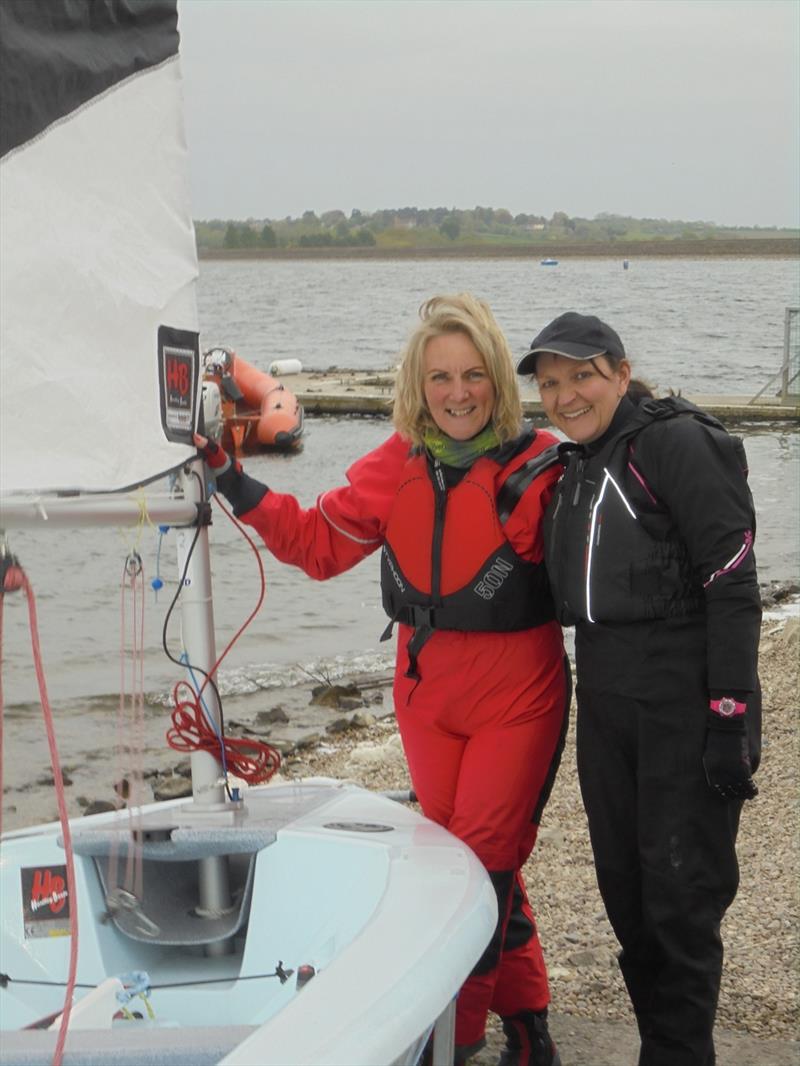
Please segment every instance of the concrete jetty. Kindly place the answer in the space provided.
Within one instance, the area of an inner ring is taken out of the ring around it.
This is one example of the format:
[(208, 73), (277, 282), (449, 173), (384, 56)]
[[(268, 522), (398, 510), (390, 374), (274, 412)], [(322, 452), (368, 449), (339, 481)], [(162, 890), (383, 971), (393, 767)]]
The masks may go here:
[[(394, 371), (364, 371), (331, 367), (325, 370), (309, 370), (283, 378), (302, 404), (307, 415), (357, 414), (388, 417), (390, 413), (394, 381)], [(689, 395), (685, 397), (724, 423), (763, 422), (779, 422), (800, 423), (800, 397), (793, 397), (790, 403), (783, 402), (777, 397), (760, 396), (756, 401), (745, 395)], [(545, 416), (534, 386), (522, 381), (521, 386), (524, 414), (535, 421), (545, 421)]]

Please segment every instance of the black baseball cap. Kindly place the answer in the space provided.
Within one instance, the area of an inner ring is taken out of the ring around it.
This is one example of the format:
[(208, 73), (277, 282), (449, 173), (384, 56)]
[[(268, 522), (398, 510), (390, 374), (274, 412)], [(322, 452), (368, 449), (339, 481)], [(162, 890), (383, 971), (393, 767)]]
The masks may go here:
[(624, 347), (619, 336), (612, 328), (595, 316), (570, 311), (561, 315), (548, 324), (534, 339), (517, 367), (517, 374), (534, 374), (538, 353), (549, 352), (577, 360), (586, 360), (606, 354), (622, 359), (626, 358)]

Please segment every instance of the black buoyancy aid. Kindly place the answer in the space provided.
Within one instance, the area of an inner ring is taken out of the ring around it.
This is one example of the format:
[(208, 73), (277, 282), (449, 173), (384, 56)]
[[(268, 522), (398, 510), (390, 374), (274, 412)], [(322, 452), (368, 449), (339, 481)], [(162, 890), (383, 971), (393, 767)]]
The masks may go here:
[(728, 434), (720, 422), (680, 397), (640, 402), (631, 418), (598, 453), (589, 456), (578, 445), (559, 446), (566, 468), (545, 516), (546, 561), (558, 619), (563, 626), (583, 622), (630, 622), (686, 615), (704, 608), (702, 584), (693, 572), (686, 544), (677, 534), (667, 509), (655, 499), (630, 462), (631, 445), (635, 437), (653, 422), (682, 416), (693, 417), (726, 437), (734, 459), (747, 471), (741, 439)]
[(499, 462), (486, 457), (479, 458), (456, 486), (448, 490), (441, 464), (423, 454), (412, 454), (405, 468), (388, 522), (381, 560), (381, 588), (384, 608), (391, 620), (381, 639), (389, 638), (394, 621), (413, 626), (415, 631), (408, 645), (410, 663), (407, 675), (418, 679), (415, 659), (435, 629), (467, 631), (506, 631), (530, 629), (556, 617), (544, 566), (523, 560), (515, 551), (504, 534), (503, 525), (535, 477), (559, 461), (555, 445), (531, 456), (535, 434), (529, 435), (530, 443), (510, 458), (502, 470), (500, 491), (497, 487)]

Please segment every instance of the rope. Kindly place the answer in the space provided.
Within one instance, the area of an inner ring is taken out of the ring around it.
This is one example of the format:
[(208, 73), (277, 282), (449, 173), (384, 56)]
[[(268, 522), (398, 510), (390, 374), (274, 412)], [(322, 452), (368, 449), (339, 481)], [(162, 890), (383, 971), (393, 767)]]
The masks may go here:
[[(55, 787), (59, 817), (64, 845), (69, 906), (70, 951), (64, 1005), (53, 1060), (53, 1066), (60, 1066), (69, 1025), (76, 979), (78, 952), (78, 902), (76, 890), (74, 858), (69, 820), (67, 812), (63, 777), (56, 742), (51, 705), (49, 699), (42, 660), (34, 593), (26, 574), (16, 563), (6, 570), (0, 594), (0, 612), (6, 590), (22, 588), (27, 600), (32, 651), (42, 708)], [(0, 699), (0, 720), (3, 712), (2, 698)], [(0, 663), (2, 663), (2, 648), (0, 642)], [(0, 636), (3, 631), (0, 621)]]
[(156, 575), (151, 582), (151, 586), (154, 591), (154, 601), (158, 602), (158, 591), (162, 588), (164, 583), (160, 575), (160, 567), (161, 553), (163, 538), (169, 531), (170, 527), (167, 525), (158, 525), (158, 531), (159, 535), (157, 547), (156, 560)]
[[(165, 737), (172, 750), (184, 753), (203, 750), (221, 759), (226, 779), (229, 773), (251, 784), (265, 783), (280, 769), (281, 757), (277, 749), (264, 742), (248, 738), (226, 737), (222, 725), (218, 728), (203, 699), (204, 690), (210, 685), (214, 691), (221, 710), (221, 699), (214, 679), (222, 662), (261, 609), (266, 593), (266, 579), (259, 551), (249, 534), (215, 494), (214, 500), (248, 543), (256, 559), (259, 575), (260, 590), (256, 605), (228, 643), (208, 673), (192, 666), (183, 654), (180, 660), (175, 660), (166, 648), (168, 656), (186, 667), (192, 677), (194, 687), (186, 680), (178, 681), (173, 689), (174, 709), (171, 714), (172, 726)], [(187, 557), (186, 565), (174, 600), (170, 607), (164, 629), (182, 587), (190, 558), (196, 542), (196, 536)], [(198, 687), (194, 670), (204, 675), (204, 681)]]
[[(148, 991), (192, 987), (215, 984), (228, 984), (277, 978), (283, 983), (295, 973), (293, 969), (284, 970), (282, 961), (278, 961), (274, 972), (246, 975), (240, 974), (215, 978), (199, 979), (187, 981), (161, 983), (148, 985)], [(6, 988), (10, 984), (22, 985), (36, 987), (48, 987), (61, 988), (65, 987), (63, 982), (14, 978), (9, 974), (0, 972), (0, 988)], [(96, 984), (75, 982), (74, 989), (96, 989)]]
[[(119, 805), (127, 802), (131, 845), (128, 849), (122, 888), (138, 900), (143, 899), (143, 849), (136, 829), (134, 812), (139, 810), (143, 801), (142, 788), (142, 755), (144, 748), (144, 623), (145, 601), (143, 564), (139, 552), (132, 548), (124, 562), (120, 588), (120, 687), (117, 714), (117, 728), (115, 786)], [(113, 897), (119, 885), (118, 868), (120, 844), (111, 849), (108, 861), (108, 896)], [(130, 593), (130, 640), (128, 636), (126, 593)], [(126, 666), (131, 670), (128, 679)]]

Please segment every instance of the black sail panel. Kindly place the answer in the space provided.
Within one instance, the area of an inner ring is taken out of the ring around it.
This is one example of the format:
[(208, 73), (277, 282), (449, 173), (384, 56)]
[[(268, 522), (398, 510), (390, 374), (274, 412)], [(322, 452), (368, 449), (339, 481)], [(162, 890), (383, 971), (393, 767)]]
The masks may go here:
[[(184, 380), (183, 370), (197, 354), (196, 251), (192, 218), (175, 0), (0, 0), (0, 74), (3, 150), (0, 165), (0, 495), (70, 492), (117, 492), (148, 483), (181, 466), (195, 452), (191, 437), (197, 408), (199, 373)], [(183, 382), (183, 392), (168, 385), (172, 379)]]
[(68, 3), (54, 3), (50, 0), (1, 0), (0, 15), (0, 157), (34, 138), (55, 122), (137, 72), (155, 66), (178, 53), (177, 0), (72, 0)]

